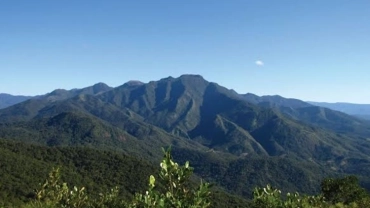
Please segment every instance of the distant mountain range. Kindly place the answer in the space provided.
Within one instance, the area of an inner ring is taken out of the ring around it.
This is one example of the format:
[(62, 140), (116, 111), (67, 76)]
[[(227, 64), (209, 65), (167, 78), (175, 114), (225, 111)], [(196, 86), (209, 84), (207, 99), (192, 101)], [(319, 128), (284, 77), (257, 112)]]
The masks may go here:
[(81, 89), (65, 90), (56, 90), (48, 94), (32, 98), (0, 110), (0, 138), (9, 140), (42, 145), (50, 147), (87, 147), (108, 151), (121, 152), (144, 160), (158, 162), (162, 155), (160, 147), (172, 146), (175, 159), (179, 161), (190, 160), (194, 165), (197, 175), (216, 184), (231, 193), (249, 197), (254, 186), (261, 186), (270, 183), (284, 190), (312, 193), (318, 190), (318, 183), (324, 176), (342, 174), (357, 174), (366, 187), (370, 188), (370, 179), (367, 174), (370, 169), (370, 122), (341, 112), (295, 99), (288, 99), (278, 96), (259, 96), (251, 94), (242, 95), (205, 79), (199, 75), (183, 75), (177, 78), (169, 77), (147, 83), (132, 81), (114, 88), (101, 83)]
[(10, 94), (0, 93), (0, 109), (6, 108), (8, 107), (27, 100), (31, 99), (31, 98), (35, 99), (39, 99), (46, 98), (50, 101), (54, 101), (66, 99), (74, 96), (80, 94), (86, 94), (95, 95), (109, 90), (113, 88), (103, 83), (97, 83), (95, 85), (81, 89), (63, 90), (65, 89), (57, 89), (51, 92), (44, 95), (34, 96), (11, 95)]
[(13, 105), (24, 101), (29, 99), (33, 96), (26, 96), (16, 95), (12, 95), (4, 93), (0, 93), (0, 109), (2, 109)]
[[(294, 108), (303, 107), (318, 106), (328, 108), (333, 110), (338, 111), (354, 116), (365, 119), (370, 120), (370, 104), (341, 103), (342, 102), (334, 103), (323, 102), (303, 101), (298, 99), (290, 98), (285, 98), (278, 95), (272, 95), (258, 96), (252, 93), (248, 93), (242, 95), (247, 101), (256, 104), (263, 106), (264, 105), (272, 105), (288, 107)], [(58, 99), (64, 99), (62, 98), (72, 97), (78, 94), (96, 94), (107, 91), (113, 89), (113, 88), (109, 86), (104, 83), (98, 83), (93, 86), (81, 89), (73, 89), (69, 91), (63, 89), (59, 89), (45, 95), (37, 96), (33, 96), (13, 95), (5, 93), (0, 93), (0, 109), (8, 107), (32, 98), (47, 96), (50, 96), (49, 99), (53, 99), (53, 95), (57, 95)], [(127, 86), (141, 85), (145, 83), (139, 81), (133, 80), (124, 84)]]
[(370, 104), (363, 104), (343, 103), (335, 103), (317, 102), (307, 102), (313, 105), (320, 106), (343, 112), (347, 114), (356, 116), (357, 117), (365, 119), (370, 120)]
[[(343, 103), (342, 102), (334, 103), (323, 102), (303, 101), (298, 99), (290, 98), (285, 98), (278, 95), (272, 95), (258, 96), (251, 93), (241, 95), (248, 101), (254, 104), (263, 105), (269, 105), (273, 104), (279, 106), (290, 107), (294, 108), (303, 107), (318, 106), (328, 108), (333, 110), (342, 112), (346, 114), (369, 120), (370, 120), (370, 104), (365, 104)], [(66, 97), (73, 97), (73, 95), (81, 94), (96, 94), (107, 91), (113, 89), (113, 88), (109, 86), (104, 83), (98, 83), (93, 86), (81, 89), (74, 89), (69, 91), (61, 89), (56, 90), (46, 95), (37, 96), (33, 96), (13, 95), (5, 93), (0, 93), (0, 109), (8, 107), (32, 98), (47, 96), (52, 95), (58, 95), (58, 99), (62, 99)], [(133, 80), (124, 84), (128, 86), (142, 85), (143, 83), (139, 81)], [(51, 96), (49, 99), (53, 99)]]

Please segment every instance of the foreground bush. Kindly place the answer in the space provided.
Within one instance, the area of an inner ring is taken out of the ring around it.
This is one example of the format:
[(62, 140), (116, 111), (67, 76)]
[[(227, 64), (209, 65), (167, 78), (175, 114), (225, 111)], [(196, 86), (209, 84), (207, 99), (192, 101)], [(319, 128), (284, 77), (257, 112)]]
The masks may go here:
[(149, 179), (149, 187), (145, 194), (137, 193), (131, 202), (127, 202), (119, 198), (119, 189), (116, 187), (109, 192), (102, 194), (97, 198), (93, 198), (89, 197), (84, 187), (79, 188), (77, 187), (70, 188), (66, 183), (60, 182), (60, 171), (57, 167), (51, 171), (48, 178), (41, 187), (40, 189), (35, 191), (35, 200), (27, 204), (25, 208), (57, 207), (66, 208), (74, 208), (91, 207), (95, 208), (118, 207), (153, 207), (198, 208), (205, 208), (210, 206), (210, 199), (209, 183), (202, 183), (196, 188), (191, 188), (190, 179), (194, 169), (189, 166), (189, 162), (186, 162), (184, 166), (180, 166), (173, 161), (169, 150), (163, 150), (164, 154), (164, 158), (160, 164), (161, 170), (160, 169), (159, 179), (166, 189), (162, 192), (157, 190), (155, 177), (152, 174)]
[(314, 196), (302, 196), (297, 193), (292, 194), (288, 192), (284, 199), (279, 189), (275, 189), (268, 185), (266, 188), (256, 188), (254, 191), (254, 196), (252, 206), (254, 208), (370, 208), (370, 197), (366, 190), (359, 186), (357, 178), (353, 176), (347, 176), (347, 177), (335, 179), (331, 178), (325, 179), (321, 184), (321, 194)]

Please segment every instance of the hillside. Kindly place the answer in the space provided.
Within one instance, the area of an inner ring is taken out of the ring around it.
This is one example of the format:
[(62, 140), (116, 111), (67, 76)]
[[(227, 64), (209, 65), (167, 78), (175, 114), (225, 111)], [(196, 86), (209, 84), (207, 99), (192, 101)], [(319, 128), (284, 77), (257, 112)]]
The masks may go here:
[(25, 121), (8, 124), (0, 124), (0, 138), (50, 146), (61, 146), (88, 147), (107, 150), (111, 150), (123, 152), (141, 158), (153, 160), (162, 158), (161, 147), (172, 145), (182, 147), (187, 147), (198, 150), (205, 149), (202, 146), (191, 141), (187, 141), (179, 140), (162, 130), (154, 126), (148, 125), (144, 125), (139, 122), (133, 121), (129, 119), (125, 120), (125, 131), (120, 128), (111, 125), (91, 115), (71, 111), (69, 112), (63, 112), (47, 118), (34, 118), (29, 121)]
[(52, 148), (36, 145), (30, 145), (22, 143), (0, 140), (1, 169), (0, 172), (0, 191), (2, 202), (9, 203), (18, 204), (32, 196), (34, 189), (39, 187), (39, 183), (43, 182), (52, 167), (61, 167), (63, 178), (67, 183), (85, 187), (91, 192), (96, 195), (117, 185), (122, 189), (122, 197), (130, 197), (136, 191), (141, 191), (145, 190), (146, 184), (146, 178), (151, 174), (155, 172), (155, 167), (144, 161), (122, 154), (109, 151), (99, 151), (87, 148), (74, 148), (70, 147), (66, 148)]
[[(120, 197), (128, 201), (132, 198), (134, 193), (143, 193), (147, 188), (147, 178), (152, 174), (157, 175), (158, 171), (157, 165), (118, 152), (110, 151), (101, 151), (94, 149), (83, 147), (47, 147), (3, 140), (0, 140), (0, 154), (1, 158), (0, 181), (0, 205), (14, 207), (18, 206), (32, 199), (34, 189), (38, 188), (53, 167), (59, 167), (62, 172), (62, 180), (71, 185), (80, 187), (84, 186), (87, 190), (89, 195), (97, 197), (100, 193), (105, 192), (116, 186), (120, 189)], [(212, 190), (212, 200), (215, 204), (211, 207), (228, 206), (244, 206), (248, 201), (241, 198), (227, 193), (215, 186)], [(195, 179), (192, 183), (198, 183)]]
[(351, 115), (366, 119), (366, 120), (370, 120), (370, 104), (363, 104), (343, 103), (336, 103), (316, 102), (311, 102), (311, 101), (307, 103), (309, 103), (313, 105), (324, 107), (334, 110), (338, 111)]
[[(286, 98), (279, 96), (262, 96), (260, 97), (256, 95), (248, 93), (248, 94), (241, 95), (243, 99), (251, 103), (253, 103), (262, 107), (270, 109), (288, 116), (294, 119), (316, 127), (325, 128), (331, 131), (356, 137), (368, 138), (368, 135), (370, 135), (370, 122), (357, 118), (361, 116), (358, 116), (345, 114), (348, 113), (340, 110), (341, 109), (332, 108), (328, 105), (314, 105), (315, 103), (310, 102), (306, 102), (296, 99)], [(361, 117), (366, 118), (366, 114)]]
[[(38, 187), (52, 167), (61, 167), (63, 180), (70, 184), (86, 187), (90, 194), (97, 196), (101, 192), (105, 192), (110, 188), (117, 186), (121, 189), (121, 197), (128, 199), (136, 192), (142, 192), (146, 189), (148, 175), (157, 173), (157, 165), (114, 151), (98, 151), (94, 149), (83, 147), (48, 147), (4, 140), (0, 140), (0, 152), (2, 168), (0, 172), (1, 179), (0, 196), (3, 204), (19, 205), (32, 197), (33, 190)], [(246, 198), (251, 198), (251, 191), (250, 186), (261, 186), (267, 183), (280, 185), (284, 191), (301, 190), (310, 190), (309, 193), (316, 192), (320, 178), (311, 173), (305, 173), (304, 168), (297, 168), (286, 163), (288, 161), (278, 159), (271, 161), (261, 158), (227, 160), (219, 157), (212, 153), (201, 153), (193, 150), (175, 149), (173, 153), (177, 161), (181, 164), (185, 162), (185, 158), (189, 159), (197, 174), (208, 181), (218, 184), (235, 194), (242, 195)], [(217, 187), (213, 188), (215, 204), (229, 204), (247, 203), (235, 196), (226, 193)], [(254, 177), (259, 165), (270, 172), (264, 176)], [(239, 180), (249, 178), (245, 183), (234, 183), (234, 176)], [(315, 187), (311, 185), (310, 180), (316, 181)], [(283, 184), (275, 182), (279, 179)], [(291, 177), (297, 174), (301, 177)], [(270, 177), (275, 174), (275, 179)], [(210, 176), (211, 172), (216, 176)], [(222, 201), (223, 197), (228, 200)]]
[(78, 148), (86, 147), (108, 151), (115, 151), (153, 162), (161, 158), (161, 147), (173, 146), (175, 158), (180, 161), (189, 160), (194, 164), (198, 176), (215, 183), (229, 192), (249, 197), (253, 186), (263, 186), (268, 182), (284, 190), (312, 193), (318, 190), (318, 183), (325, 176), (349, 173), (358, 175), (367, 188), (369, 179), (366, 173), (369, 169), (370, 159), (368, 155), (370, 151), (370, 127), (369, 123), (343, 113), (320, 107), (310, 105), (302, 101), (275, 96), (260, 97), (253, 95), (244, 96), (212, 82), (205, 80), (200, 75), (183, 75), (177, 78), (170, 77), (148, 83), (130, 82), (115, 88), (111, 88), (101, 83), (93, 86), (78, 90), (57, 90), (42, 96), (0, 110), (0, 138), (53, 147), (69, 147)]
[(264, 105), (271, 104), (275, 106), (282, 106), (292, 108), (296, 108), (311, 107), (312, 105), (308, 103), (297, 99), (289, 98), (285, 98), (281, 96), (277, 95), (271, 96), (258, 96), (254, 94), (250, 93), (246, 93), (248, 94), (242, 94), (241, 96), (247, 101), (251, 103), (256, 104)]

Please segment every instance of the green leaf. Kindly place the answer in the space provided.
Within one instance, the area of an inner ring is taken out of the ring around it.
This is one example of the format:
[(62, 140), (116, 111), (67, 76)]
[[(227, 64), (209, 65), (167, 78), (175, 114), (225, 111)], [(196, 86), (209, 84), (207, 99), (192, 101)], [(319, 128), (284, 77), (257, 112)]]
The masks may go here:
[(150, 175), (150, 177), (149, 182), (150, 186), (154, 187), (155, 185), (155, 177), (152, 175)]

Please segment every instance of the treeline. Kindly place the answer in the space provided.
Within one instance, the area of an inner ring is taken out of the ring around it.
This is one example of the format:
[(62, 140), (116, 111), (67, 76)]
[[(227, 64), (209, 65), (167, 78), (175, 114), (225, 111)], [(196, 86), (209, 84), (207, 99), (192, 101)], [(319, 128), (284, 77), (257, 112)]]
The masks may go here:
[[(142, 207), (164, 208), (168, 207), (181, 208), (196, 208), (221, 207), (221, 204), (212, 203), (212, 194), (210, 188), (210, 184), (202, 182), (197, 186), (191, 183), (190, 178), (194, 170), (187, 161), (182, 167), (177, 163), (173, 161), (170, 150), (164, 151), (164, 157), (160, 164), (160, 170), (158, 176), (150, 175), (149, 177), (147, 190), (142, 193), (136, 193), (131, 201), (125, 200), (119, 197), (119, 190), (117, 186), (108, 192), (100, 193), (98, 197), (92, 197), (87, 194), (85, 187), (76, 187), (70, 188), (67, 183), (61, 182), (59, 169), (54, 169), (49, 173), (49, 177), (39, 189), (34, 192), (33, 200), (23, 205), (22, 208), (63, 207), (77, 208), (88, 207), (100, 208), (111, 207), (123, 207), (127, 208)], [(370, 206), (370, 195), (366, 190), (360, 187), (356, 176), (348, 176), (343, 178), (327, 178), (321, 184), (321, 193), (317, 195), (301, 195), (297, 193), (288, 193), (283, 197), (280, 190), (275, 189), (268, 185), (264, 188), (255, 188), (253, 200), (242, 205), (243, 207), (258, 208), (328, 208), (365, 208)], [(161, 180), (162, 188), (157, 188), (157, 180)]]
[(292, 192), (296, 191), (308, 194), (314, 194), (320, 192), (320, 182), (323, 178), (330, 177), (340, 177), (340, 175), (311, 162), (311, 163), (303, 161), (299, 163), (292, 159), (280, 157), (263, 157), (248, 155), (244, 157), (227, 159), (228, 155), (213, 154), (212, 152), (204, 153), (197, 151), (186, 149), (182, 149), (174, 148), (172, 152), (174, 159), (180, 163), (185, 163), (188, 159), (194, 168), (195, 174), (208, 181), (218, 184), (234, 194), (242, 196), (245, 198), (251, 199), (253, 195), (253, 187), (261, 187), (269, 184), (280, 189), (284, 192)]
[[(118, 199), (128, 201), (132, 199), (136, 192), (143, 192), (147, 189), (148, 178), (151, 174), (157, 177), (159, 173), (158, 166), (159, 159), (154, 165), (148, 161), (129, 156), (119, 152), (108, 151), (79, 147), (48, 147), (40, 145), (33, 145), (21, 142), (17, 142), (0, 139), (0, 207), (19, 207), (33, 200), (35, 195), (34, 190), (38, 188), (53, 167), (59, 167), (60, 173), (60, 180), (68, 184), (72, 184), (78, 187), (85, 187), (86, 194), (91, 198), (98, 198), (100, 193), (105, 193), (113, 187), (119, 187)], [(221, 205), (228, 207), (236, 207), (245, 204), (246, 200), (228, 193), (221, 189), (213, 186), (211, 199)], [(163, 185), (158, 183), (157, 188), (164, 190)]]
[[(93, 207), (126, 207), (140, 199), (145, 200), (145, 193), (150, 190), (155, 191), (154, 199), (159, 200), (165, 196), (168, 190), (168, 183), (163, 176), (163, 165), (159, 171), (157, 165), (153, 165), (147, 161), (138, 159), (118, 152), (100, 151), (95, 149), (71, 147), (48, 147), (4, 140), (0, 140), (0, 207), (45, 207), (48, 200), (53, 203), (77, 200), (77, 204), (85, 203), (84, 207), (88, 206)], [(232, 185), (232, 188), (243, 194), (253, 192), (253, 198), (232, 195), (217, 187), (206, 187), (207, 192), (202, 192), (206, 202), (211, 202), (209, 207), (306, 207), (328, 207), (332, 206), (343, 207), (370, 207), (368, 193), (359, 185), (356, 177), (329, 178), (324, 180), (319, 187), (320, 194), (313, 194), (305, 196), (294, 193), (286, 195), (280, 192), (287, 192), (270, 187), (252, 189), (256, 186), (246, 187), (245, 180), (258, 180), (262, 183), (268, 184), (262, 176), (256, 175), (252, 178), (248, 178), (247, 169), (253, 169), (257, 164), (267, 167), (271, 167), (260, 160), (247, 164), (244, 159), (229, 163), (230, 167), (226, 168), (228, 164), (226, 157), (223, 164), (212, 154), (195, 154), (188, 152), (192, 157), (187, 157), (186, 151), (175, 149), (172, 152), (175, 160), (181, 164), (185, 163), (184, 158), (188, 158), (192, 161), (196, 161), (195, 171), (202, 178), (209, 182), (214, 182), (209, 180), (208, 173), (212, 172), (219, 176), (217, 183), (231, 177), (237, 177), (241, 184), (234, 184), (236, 180), (222, 182)], [(186, 184), (186, 190), (192, 190), (194, 195), (199, 189), (199, 177), (190, 177), (193, 170), (187, 165), (188, 170), (180, 183)], [(148, 186), (150, 175), (155, 178), (155, 187)], [(293, 168), (286, 164), (287, 173), (297, 174)], [(43, 181), (48, 172), (57, 166), (47, 180)], [(119, 202), (119, 206), (108, 205), (114, 198), (114, 204)], [(172, 161), (172, 155), (167, 154), (167, 161)], [(283, 166), (282, 161), (278, 160), (276, 166)], [(62, 205), (67, 208), (75, 205)], [(298, 176), (291, 176), (292, 181)], [(183, 170), (177, 165), (177, 170)], [(181, 151), (183, 158), (179, 158)], [(310, 179), (304, 177), (305, 181)], [(189, 163), (194, 167), (193, 162)], [(148, 207), (157, 207), (153, 205)]]
[(0, 140), (0, 203), (15, 207), (30, 200), (34, 190), (53, 167), (60, 167), (62, 180), (69, 184), (73, 184), (77, 186), (85, 186), (91, 196), (96, 196), (112, 187), (117, 186), (122, 187), (119, 195), (123, 198), (130, 198), (137, 190), (144, 190), (147, 185), (145, 179), (151, 174), (156, 174), (158, 171), (151, 163), (122, 154), (108, 151), (100, 151), (88, 148), (60, 147), (51, 148), (43, 146)]

